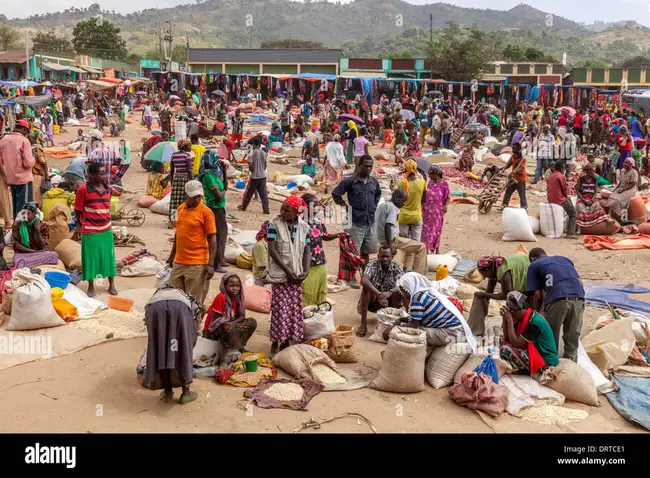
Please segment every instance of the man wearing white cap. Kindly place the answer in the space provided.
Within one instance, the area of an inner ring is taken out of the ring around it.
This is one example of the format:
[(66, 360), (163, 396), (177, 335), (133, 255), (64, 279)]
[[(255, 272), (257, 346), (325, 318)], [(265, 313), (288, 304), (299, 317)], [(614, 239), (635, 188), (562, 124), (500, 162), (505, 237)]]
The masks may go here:
[[(170, 281), (172, 287), (179, 288), (194, 296), (199, 302), (203, 303), (209, 290), (209, 283), (214, 275), (214, 263), (216, 251), (216, 227), (214, 215), (210, 209), (201, 201), (204, 193), (202, 183), (196, 180), (190, 180), (185, 184), (186, 201), (178, 207), (174, 221), (176, 232), (173, 247), (167, 262), (172, 266)], [(197, 324), (198, 332), (201, 323)]]

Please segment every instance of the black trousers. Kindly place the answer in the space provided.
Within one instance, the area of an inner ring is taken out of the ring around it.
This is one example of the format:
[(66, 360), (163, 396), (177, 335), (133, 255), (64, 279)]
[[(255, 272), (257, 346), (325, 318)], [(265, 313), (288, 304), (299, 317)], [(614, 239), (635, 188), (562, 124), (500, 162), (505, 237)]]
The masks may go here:
[(214, 214), (217, 232), (216, 235), (217, 246), (214, 264), (214, 268), (218, 268), (220, 264), (224, 262), (224, 257), (228, 234), (228, 227), (225, 208), (210, 208)]
[(510, 201), (512, 195), (516, 190), (520, 198), (520, 207), (526, 209), (527, 209), (526, 188), (526, 182), (518, 182), (515, 184), (511, 185), (506, 188), (503, 200), (503, 206), (507, 207)]
[(257, 191), (262, 202), (262, 206), (264, 214), (269, 214), (269, 204), (267, 191), (266, 178), (259, 178), (255, 179), (251, 178), (248, 183), (243, 199), (242, 204), (242, 208), (246, 210), (255, 192)]

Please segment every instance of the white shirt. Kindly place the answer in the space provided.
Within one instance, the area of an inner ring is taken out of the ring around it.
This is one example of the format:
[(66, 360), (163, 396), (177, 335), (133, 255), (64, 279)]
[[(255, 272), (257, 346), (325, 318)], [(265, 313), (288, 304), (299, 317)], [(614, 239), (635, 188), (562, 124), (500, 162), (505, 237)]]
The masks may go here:
[(326, 157), (334, 169), (339, 169), (346, 164), (346, 161), (342, 144), (335, 141), (330, 141), (326, 146), (325, 151)]

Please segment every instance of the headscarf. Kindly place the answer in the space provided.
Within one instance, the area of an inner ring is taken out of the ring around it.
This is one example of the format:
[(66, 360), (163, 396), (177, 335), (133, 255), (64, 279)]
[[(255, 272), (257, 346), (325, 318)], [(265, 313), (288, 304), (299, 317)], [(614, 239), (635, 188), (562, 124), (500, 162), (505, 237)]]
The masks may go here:
[(311, 140), (307, 140), (304, 144), (305, 147), (311, 147), (313, 144)]
[(506, 301), (506, 306), (510, 311), (514, 311), (525, 310), (529, 308), (528, 300), (527, 296), (520, 292), (516, 291), (512, 291), (507, 294)]
[(629, 163), (633, 168), (635, 165), (635, 160), (631, 157), (629, 157), (624, 160), (624, 163)]
[(417, 176), (417, 163), (414, 159), (409, 159), (404, 163), (404, 167), (405, 171), (403, 181), (403, 187), (407, 194), (409, 192), (410, 184), (408, 177), (412, 174)]
[[(238, 315), (244, 313), (245, 309), (245, 305), (244, 288), (238, 275), (234, 272), (227, 272), (222, 277), (220, 285), (220, 291), (225, 297), (225, 302), (223, 307), (222, 316), (217, 318), (215, 316), (210, 323), (209, 330), (213, 332), (221, 325), (230, 322), (236, 318), (232, 316), (236, 307)], [(236, 297), (232, 298), (227, 291), (226, 285), (231, 277), (237, 277), (240, 281), (241, 286), (239, 292)]]
[(398, 279), (397, 284), (398, 289), (407, 293), (412, 297), (417, 293), (423, 291), (429, 291), (432, 287), (431, 281), (421, 274), (413, 272), (410, 272), (403, 275)]
[(268, 229), (269, 221), (265, 221), (261, 226), (259, 231), (257, 232), (256, 237), (256, 241), (259, 241), (263, 239), (266, 240), (267, 238), (267, 233)]
[(430, 165), (428, 172), (431, 173), (432, 173), (439, 175), (442, 179), (443, 175), (443, 171), (442, 168), (438, 165), (437, 164), (434, 164)]
[(25, 247), (30, 248), (30, 240), (28, 228), (33, 226), (35, 222), (39, 219), (37, 206), (33, 203), (27, 203), (22, 210), (34, 212), (35, 216), (31, 221), (27, 222), (23, 220), (20, 223), (19, 231), (21, 240), (21, 244)]
[(339, 142), (340, 142), (340, 138), (341, 139), (339, 134), (335, 134), (333, 137), (334, 141)]
[(494, 268), (498, 268), (502, 265), (505, 260), (503, 257), (497, 256), (483, 256), (478, 260), (477, 265), (478, 270), (488, 270)]
[(306, 205), (305, 201), (301, 198), (296, 196), (290, 196), (285, 199), (285, 203), (286, 203), (293, 208), (299, 213), (301, 213), (306, 209)]
[(188, 139), (183, 139), (177, 143), (178, 150), (180, 151), (184, 151), (188, 146), (191, 148), (191, 141)]
[(351, 120), (350, 119), (347, 123), (347, 125), (350, 129), (355, 131), (358, 138), (359, 136), (359, 131), (355, 122)]

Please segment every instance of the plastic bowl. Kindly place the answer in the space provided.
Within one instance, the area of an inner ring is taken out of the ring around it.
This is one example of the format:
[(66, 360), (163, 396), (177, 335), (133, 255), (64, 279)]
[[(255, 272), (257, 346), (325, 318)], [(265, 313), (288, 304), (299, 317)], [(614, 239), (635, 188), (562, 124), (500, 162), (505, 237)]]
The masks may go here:
[(108, 296), (107, 304), (109, 308), (125, 312), (129, 312), (134, 304), (134, 301), (129, 299), (117, 296), (112, 296)]
[(50, 286), (52, 288), (59, 288), (65, 290), (71, 280), (70, 275), (64, 272), (54, 271), (45, 272), (44, 277), (46, 281)]
[(286, 187), (288, 188), (286, 189), (292, 189), (296, 187), (297, 187), (297, 183), (293, 181), (291, 182), (289, 182)]
[(235, 187), (239, 189), (244, 189), (246, 186), (246, 182), (242, 181), (238, 181), (235, 183)]
[(59, 287), (53, 287), (51, 290), (51, 294), (52, 302), (59, 300), (63, 297), (64, 293), (63, 289)]

